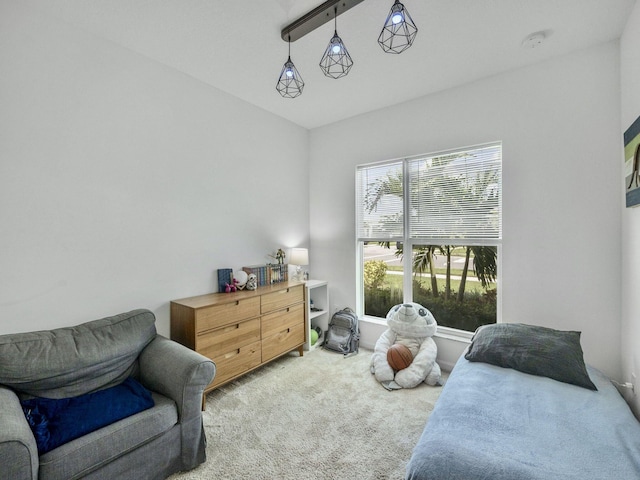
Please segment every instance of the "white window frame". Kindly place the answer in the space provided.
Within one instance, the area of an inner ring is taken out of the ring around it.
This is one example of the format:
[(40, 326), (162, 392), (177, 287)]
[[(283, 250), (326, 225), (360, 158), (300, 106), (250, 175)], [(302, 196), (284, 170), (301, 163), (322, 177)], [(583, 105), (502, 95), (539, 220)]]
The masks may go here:
[[(364, 314), (364, 253), (363, 248), (364, 242), (402, 242), (404, 251), (410, 253), (403, 255), (403, 302), (412, 302), (413, 290), (412, 274), (413, 270), (412, 260), (414, 244), (469, 245), (484, 245), (497, 247), (497, 271), (496, 288), (497, 292), (496, 307), (496, 323), (502, 323), (502, 213), (501, 214), (499, 239), (471, 239), (436, 238), (420, 239), (412, 238), (410, 234), (409, 215), (403, 215), (403, 233), (401, 237), (397, 236), (364, 238), (360, 236), (357, 224), (355, 241), (356, 255), (356, 313), (362, 318), (373, 323), (386, 325), (386, 319), (378, 317), (369, 316)], [(409, 181), (408, 166), (414, 160), (451, 154), (493, 146), (500, 146), (502, 166), (502, 142), (490, 142), (490, 143), (397, 159), (361, 165), (356, 166), (356, 184), (358, 181), (358, 170), (402, 162), (403, 176), (403, 192), (409, 192)], [(450, 338), (457, 340), (463, 339), (467, 340), (472, 337), (473, 332), (438, 325), (438, 336)], [(408, 194), (403, 193), (403, 212), (409, 211), (410, 198)], [(356, 185), (355, 194), (356, 209), (360, 208), (359, 203), (362, 199), (359, 195), (359, 186)], [(500, 210), (502, 211), (502, 183), (500, 183)], [(358, 211), (356, 211), (356, 222), (358, 222)]]

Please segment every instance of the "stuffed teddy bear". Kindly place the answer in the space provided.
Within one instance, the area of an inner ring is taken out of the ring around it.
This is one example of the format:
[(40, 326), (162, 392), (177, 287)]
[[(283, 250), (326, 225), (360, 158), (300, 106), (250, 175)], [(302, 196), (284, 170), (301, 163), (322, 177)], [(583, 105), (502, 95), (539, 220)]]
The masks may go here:
[[(432, 337), (435, 333), (437, 328), (437, 322), (429, 310), (417, 303), (404, 303), (392, 307), (386, 316), (388, 328), (377, 340), (371, 360), (371, 371), (379, 382), (387, 389), (412, 388), (423, 382), (429, 385), (442, 385), (441, 369), (436, 362), (437, 352), (437, 346)], [(412, 352), (413, 360), (409, 366), (395, 373), (387, 360), (387, 352), (394, 343), (404, 344)]]

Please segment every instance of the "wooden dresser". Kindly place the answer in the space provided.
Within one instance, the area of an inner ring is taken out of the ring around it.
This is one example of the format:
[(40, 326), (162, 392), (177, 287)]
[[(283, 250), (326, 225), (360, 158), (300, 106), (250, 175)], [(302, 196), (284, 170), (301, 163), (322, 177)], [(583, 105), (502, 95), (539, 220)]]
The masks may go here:
[(213, 382), (205, 389), (205, 393), (278, 357), (296, 349), (303, 355), (303, 347), (307, 335), (305, 315), (305, 289), (303, 283), (290, 281), (261, 287), (254, 291), (245, 290), (232, 293), (214, 293), (171, 301), (170, 306), (171, 323), (170, 330), (172, 339), (210, 358), (216, 365), (216, 375)]

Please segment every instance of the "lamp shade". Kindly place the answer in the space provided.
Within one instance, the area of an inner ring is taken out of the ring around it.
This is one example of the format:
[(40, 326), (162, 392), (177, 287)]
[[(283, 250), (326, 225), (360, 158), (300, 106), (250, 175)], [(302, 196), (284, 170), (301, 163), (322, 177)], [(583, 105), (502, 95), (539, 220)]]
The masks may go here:
[(384, 51), (388, 53), (399, 54), (411, 46), (416, 36), (418, 30), (409, 13), (404, 6), (399, 0), (395, 0), (378, 39), (378, 43)]
[(292, 248), (290, 256), (289, 263), (293, 265), (308, 265), (309, 263), (308, 248)]
[(296, 98), (297, 96), (301, 95), (304, 87), (304, 82), (300, 74), (291, 60), (290, 55), (288, 59), (285, 63), (281, 71), (276, 88), (279, 93), (285, 98)]
[(350, 56), (343, 42), (336, 31), (330, 41), (320, 63), (320, 66), (325, 76), (337, 79), (347, 75), (353, 65), (353, 61)]

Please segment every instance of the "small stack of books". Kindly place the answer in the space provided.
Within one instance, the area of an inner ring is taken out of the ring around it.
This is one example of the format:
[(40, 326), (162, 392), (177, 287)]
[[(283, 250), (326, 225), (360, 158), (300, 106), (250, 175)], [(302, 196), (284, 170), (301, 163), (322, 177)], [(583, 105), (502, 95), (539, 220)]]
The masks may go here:
[(288, 280), (288, 264), (273, 264), (269, 265), (270, 274), (269, 283), (273, 284), (274, 283), (278, 283), (283, 282)]
[(248, 274), (255, 274), (257, 279), (258, 286), (263, 286), (283, 282), (288, 280), (288, 264), (269, 264), (265, 265), (258, 265), (248, 266), (241, 268)]

